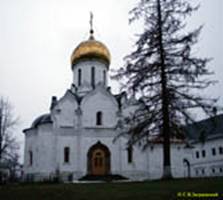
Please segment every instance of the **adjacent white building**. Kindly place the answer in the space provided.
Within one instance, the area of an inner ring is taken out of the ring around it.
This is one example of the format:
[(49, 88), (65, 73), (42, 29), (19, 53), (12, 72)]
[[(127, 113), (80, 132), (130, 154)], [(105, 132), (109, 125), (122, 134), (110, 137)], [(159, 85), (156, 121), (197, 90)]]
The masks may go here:
[[(53, 97), (49, 112), (35, 119), (30, 128), (24, 130), (25, 136), (25, 146), (24, 173), (26, 178), (34, 181), (51, 179), (58, 176), (64, 180), (77, 180), (87, 175), (120, 175), (133, 180), (156, 179), (162, 176), (163, 157), (162, 154), (162, 144), (159, 142), (154, 142), (147, 150), (142, 151), (138, 145), (128, 148), (127, 144), (127, 138), (123, 137), (113, 140), (119, 132), (118, 125), (121, 120), (136, 109), (138, 102), (133, 99), (128, 99), (125, 93), (115, 95), (111, 93), (107, 80), (110, 61), (110, 54), (108, 48), (102, 43), (94, 39), (92, 30), (91, 30), (89, 39), (79, 44), (75, 49), (71, 57), (71, 65), (73, 80), (72, 86), (65, 93), (61, 98)], [(197, 176), (202, 174), (194, 172), (201, 169), (204, 163), (206, 168), (211, 168), (209, 161), (196, 158), (194, 153), (201, 152), (204, 147), (201, 143), (194, 143), (194, 148), (188, 148), (184, 141), (177, 140), (171, 144), (171, 152), (172, 172), (174, 177), (180, 177)], [(223, 154), (216, 155), (216, 166), (222, 166), (222, 162)], [(220, 146), (222, 143), (222, 138), (220, 143), (216, 144), (211, 141), (205, 144), (208, 148)], [(205, 172), (205, 176), (211, 173)]]
[(188, 132), (188, 136), (190, 143), (193, 148), (191, 150), (191, 158), (189, 159), (190, 163), (191, 172), (191, 176), (195, 177), (218, 176), (223, 176), (223, 114), (221, 114), (198, 122), (187, 127)]

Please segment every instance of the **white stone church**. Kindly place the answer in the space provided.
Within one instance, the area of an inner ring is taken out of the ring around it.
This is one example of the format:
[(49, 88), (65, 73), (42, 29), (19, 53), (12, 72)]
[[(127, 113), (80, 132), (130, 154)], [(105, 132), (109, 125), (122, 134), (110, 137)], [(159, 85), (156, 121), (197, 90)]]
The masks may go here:
[[(34, 120), (30, 128), (24, 130), (25, 138), (25, 145), (24, 172), (25, 178), (34, 181), (51, 180), (58, 175), (64, 181), (71, 181), (78, 180), (87, 176), (95, 176), (118, 175), (133, 180), (157, 179), (162, 176), (163, 156), (162, 144), (158, 139), (143, 152), (137, 144), (130, 149), (127, 145), (127, 137), (120, 137), (116, 140), (113, 139), (119, 134), (118, 123), (137, 108), (138, 102), (134, 99), (128, 99), (126, 94), (122, 93), (114, 95), (108, 86), (108, 74), (110, 61), (111, 57), (108, 48), (102, 43), (94, 38), (92, 29), (89, 39), (80, 43), (75, 49), (71, 56), (71, 65), (73, 80), (72, 86), (65, 93), (61, 98), (53, 97), (49, 112), (40, 116)], [(216, 148), (216, 155), (220, 161), (210, 163), (211, 156), (206, 153), (206, 160), (202, 160), (198, 163), (197, 151), (203, 151), (205, 146), (198, 142), (193, 144), (188, 147), (188, 142), (180, 140), (172, 141), (171, 148), (171, 155), (172, 173), (174, 177), (204, 176), (212, 174), (206, 172), (214, 164), (216, 170), (223, 170), (223, 152), (219, 153)], [(212, 139), (206, 148), (222, 147), (223, 135), (221, 131), (221, 137), (212, 144)], [(206, 171), (202, 171), (206, 167)]]

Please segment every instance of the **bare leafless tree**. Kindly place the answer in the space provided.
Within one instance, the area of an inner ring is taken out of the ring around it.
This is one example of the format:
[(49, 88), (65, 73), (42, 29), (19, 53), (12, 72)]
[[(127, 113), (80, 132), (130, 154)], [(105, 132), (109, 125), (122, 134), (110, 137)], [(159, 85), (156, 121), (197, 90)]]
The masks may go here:
[[(0, 97), (0, 164), (3, 163), (10, 161), (14, 161), (16, 156), (18, 156), (17, 152), (19, 148), (18, 142), (17, 142), (15, 133), (15, 128), (18, 123), (18, 117), (16, 117), (13, 111), (13, 107), (12, 106), (6, 98)], [(0, 172), (0, 182), (1, 180), (1, 170)]]

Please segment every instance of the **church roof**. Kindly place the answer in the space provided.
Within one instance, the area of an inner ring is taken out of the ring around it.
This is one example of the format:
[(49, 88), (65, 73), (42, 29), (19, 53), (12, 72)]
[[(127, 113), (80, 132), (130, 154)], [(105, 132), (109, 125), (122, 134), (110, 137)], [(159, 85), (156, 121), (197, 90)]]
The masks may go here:
[(126, 93), (125, 92), (121, 92), (121, 93), (114, 95), (113, 95), (117, 101), (119, 108), (120, 110), (122, 106), (122, 99), (124, 95), (125, 97)]
[(44, 114), (35, 119), (31, 126), (31, 128), (38, 128), (36, 127), (42, 124), (48, 123), (52, 123), (51, 115), (49, 114)]
[(73, 95), (76, 100), (79, 105), (84, 97), (83, 96), (79, 96), (75, 93), (71, 91), (73, 90), (68, 89), (67, 91), (71, 94)]
[(199, 121), (189, 125), (185, 128), (187, 137), (191, 140), (196, 141), (194, 142), (199, 142), (207, 140), (215, 139), (221, 137), (223, 137), (223, 114), (221, 114)]

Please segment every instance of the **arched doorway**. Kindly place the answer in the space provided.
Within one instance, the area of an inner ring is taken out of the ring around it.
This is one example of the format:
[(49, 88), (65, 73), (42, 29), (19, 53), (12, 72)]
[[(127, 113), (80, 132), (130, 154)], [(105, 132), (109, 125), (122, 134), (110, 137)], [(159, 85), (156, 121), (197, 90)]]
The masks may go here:
[(108, 148), (100, 142), (98, 142), (89, 149), (87, 157), (88, 157), (88, 174), (93, 175), (106, 175), (110, 173), (110, 152)]
[(185, 157), (183, 160), (184, 165), (186, 168), (185, 177), (190, 178), (191, 176), (191, 170), (190, 163)]

